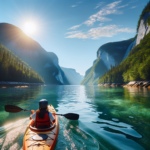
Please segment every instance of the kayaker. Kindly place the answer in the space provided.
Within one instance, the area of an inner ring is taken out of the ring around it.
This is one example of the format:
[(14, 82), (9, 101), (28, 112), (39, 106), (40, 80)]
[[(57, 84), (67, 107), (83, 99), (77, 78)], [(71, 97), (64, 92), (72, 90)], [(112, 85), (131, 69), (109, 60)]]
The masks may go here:
[(36, 112), (33, 110), (31, 110), (31, 114), (30, 119), (34, 120), (35, 122), (35, 127), (38, 128), (49, 128), (55, 120), (51, 112), (48, 112), (48, 101), (45, 99), (43, 99), (39, 101), (39, 108)]

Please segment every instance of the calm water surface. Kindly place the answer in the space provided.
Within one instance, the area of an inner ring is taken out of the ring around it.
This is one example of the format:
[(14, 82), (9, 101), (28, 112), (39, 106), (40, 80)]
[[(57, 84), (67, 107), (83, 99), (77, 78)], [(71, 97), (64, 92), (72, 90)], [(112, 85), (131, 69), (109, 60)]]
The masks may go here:
[(150, 89), (138, 88), (110, 88), (94, 86), (44, 86), (40, 87), (12, 88), (0, 88), (0, 150), (21, 150), (23, 145), (23, 138), (26, 127), (29, 122), (29, 112), (21, 112), (12, 114), (4, 111), (4, 107), (6, 104), (10, 104), (19, 106), (25, 109), (38, 109), (38, 103), (40, 99), (46, 99), (50, 102), (48, 103), (53, 105), (58, 113), (66, 113), (71, 112), (80, 114), (80, 119), (77, 121), (70, 121), (62, 117), (59, 117), (60, 128), (57, 142), (55, 150), (99, 150), (97, 149), (106, 150), (149, 150), (150, 148)]

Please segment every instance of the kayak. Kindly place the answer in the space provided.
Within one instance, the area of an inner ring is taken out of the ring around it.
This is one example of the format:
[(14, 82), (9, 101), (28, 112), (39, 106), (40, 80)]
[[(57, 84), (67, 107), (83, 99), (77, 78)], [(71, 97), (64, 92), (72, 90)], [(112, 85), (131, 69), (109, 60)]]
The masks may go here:
[(34, 122), (32, 119), (28, 125), (24, 135), (23, 144), (23, 150), (53, 150), (55, 146), (57, 139), (59, 131), (59, 124), (58, 115), (57, 117), (56, 112), (53, 106), (52, 105), (48, 105), (48, 111), (52, 113), (55, 119), (55, 121), (53, 125), (49, 128), (43, 129), (38, 129), (34, 127)]

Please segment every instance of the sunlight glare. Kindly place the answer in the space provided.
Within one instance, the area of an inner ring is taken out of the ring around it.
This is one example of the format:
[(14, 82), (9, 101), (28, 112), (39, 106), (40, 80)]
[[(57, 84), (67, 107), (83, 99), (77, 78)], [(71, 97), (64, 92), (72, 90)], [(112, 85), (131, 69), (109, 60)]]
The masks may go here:
[(26, 22), (28, 23), (25, 23), (23, 30), (25, 34), (30, 35), (34, 34), (36, 30), (36, 28), (35, 24), (31, 22)]

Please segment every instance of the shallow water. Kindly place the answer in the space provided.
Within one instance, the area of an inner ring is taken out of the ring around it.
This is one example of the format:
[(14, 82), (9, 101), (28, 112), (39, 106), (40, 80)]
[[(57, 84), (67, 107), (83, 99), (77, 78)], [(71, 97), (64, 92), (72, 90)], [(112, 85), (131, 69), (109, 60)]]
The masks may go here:
[(5, 150), (18, 150), (22, 149), (23, 142), (23, 138), (26, 127), (29, 122), (29, 112), (10, 113), (4, 112), (4, 107), (6, 104), (10, 104), (19, 106), (25, 109), (38, 109), (38, 104), (39, 100), (43, 98), (48, 100), (49, 104), (53, 105), (58, 113), (66, 113), (71, 112), (80, 114), (80, 119), (77, 121), (72, 121), (68, 120), (63, 117), (59, 117), (60, 128), (59, 133), (58, 139), (54, 150), (73, 150), (77, 149), (82, 150), (95, 150), (99, 149), (106, 150), (119, 150), (117, 149), (126, 150), (139, 150), (150, 149), (150, 90), (142, 88), (112, 88), (93, 86), (40, 86), (38, 87), (12, 88), (0, 88), (0, 149)]

